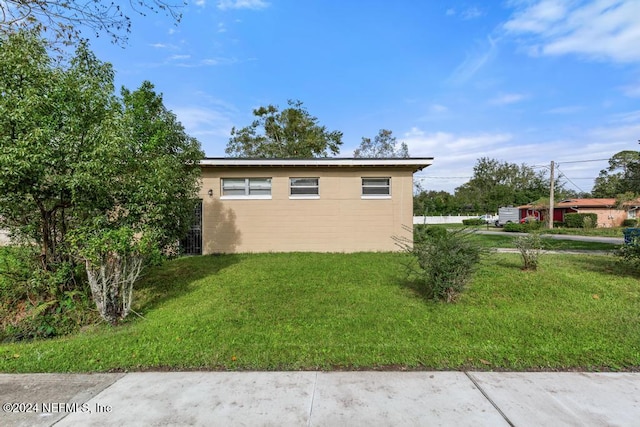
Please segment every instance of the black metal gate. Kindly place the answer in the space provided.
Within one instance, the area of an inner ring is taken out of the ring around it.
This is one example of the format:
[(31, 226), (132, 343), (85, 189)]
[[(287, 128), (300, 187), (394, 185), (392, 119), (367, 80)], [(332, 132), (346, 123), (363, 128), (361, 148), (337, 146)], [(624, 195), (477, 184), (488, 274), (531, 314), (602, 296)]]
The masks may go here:
[(196, 205), (194, 212), (194, 217), (193, 222), (186, 236), (180, 242), (181, 253), (187, 255), (202, 255), (202, 199)]

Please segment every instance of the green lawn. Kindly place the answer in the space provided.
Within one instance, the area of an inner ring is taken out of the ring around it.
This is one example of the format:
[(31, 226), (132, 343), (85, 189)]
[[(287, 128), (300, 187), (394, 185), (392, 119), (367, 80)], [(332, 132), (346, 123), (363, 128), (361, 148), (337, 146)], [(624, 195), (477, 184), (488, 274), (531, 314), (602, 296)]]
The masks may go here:
[[(546, 238), (542, 236), (543, 249), (548, 250), (586, 250), (609, 251), (613, 251), (620, 247), (620, 245), (606, 243), (565, 240), (561, 240), (552, 238)], [(471, 237), (484, 247), (493, 248), (515, 248), (514, 239), (522, 234), (518, 233), (505, 233), (503, 234), (476, 234)]]
[(574, 369), (600, 370), (640, 369), (640, 288), (637, 274), (620, 270), (612, 256), (555, 255), (542, 257), (539, 272), (522, 272), (517, 254), (490, 254), (485, 257), (468, 290), (455, 305), (423, 300), (404, 279), (402, 264), (406, 255), (392, 253), (318, 254), (292, 253), (190, 257), (175, 260), (153, 270), (138, 287), (136, 311), (145, 318), (133, 316), (124, 324), (114, 328), (100, 324), (77, 335), (51, 340), (0, 345), (0, 372), (72, 372), (170, 369), (285, 370), (314, 369), (507, 369), (511, 370)]

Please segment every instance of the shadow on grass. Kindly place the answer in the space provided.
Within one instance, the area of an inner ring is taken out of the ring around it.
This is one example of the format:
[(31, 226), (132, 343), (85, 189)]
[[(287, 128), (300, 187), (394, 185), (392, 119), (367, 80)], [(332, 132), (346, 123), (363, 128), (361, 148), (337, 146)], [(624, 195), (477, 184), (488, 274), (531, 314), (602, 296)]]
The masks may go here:
[(206, 277), (217, 274), (224, 269), (241, 261), (241, 256), (233, 254), (193, 256), (179, 258), (167, 261), (160, 266), (151, 268), (136, 287), (138, 294), (136, 307), (143, 312), (147, 312), (156, 308), (167, 301), (184, 295), (193, 290), (195, 282)]

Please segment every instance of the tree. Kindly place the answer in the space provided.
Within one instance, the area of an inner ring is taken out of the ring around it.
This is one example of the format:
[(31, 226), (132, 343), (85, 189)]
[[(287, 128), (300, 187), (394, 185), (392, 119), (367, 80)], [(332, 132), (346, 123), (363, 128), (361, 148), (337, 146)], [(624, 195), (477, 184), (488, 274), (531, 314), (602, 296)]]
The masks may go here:
[(454, 196), (445, 191), (422, 191), (414, 196), (414, 215), (420, 216), (439, 215), (448, 215), (459, 212), (460, 208)]
[(619, 194), (630, 192), (636, 193), (640, 192), (640, 152), (634, 151), (626, 150), (614, 154), (609, 160), (609, 165), (607, 169), (601, 170), (599, 175), (596, 179), (593, 189), (593, 193), (594, 197), (615, 197)]
[(466, 183), (456, 189), (455, 195), (461, 204), (473, 207), (475, 211), (496, 212), (500, 206), (524, 204), (549, 194), (549, 185), (544, 171), (535, 172), (532, 168), (524, 164), (520, 165), (483, 157), (479, 159), (474, 168), (473, 177)]
[(181, 16), (178, 4), (174, 4), (161, 0), (143, 0), (129, 1), (129, 11), (125, 11), (126, 3), (122, 6), (110, 1), (102, 2), (98, 0), (87, 1), (69, 0), (55, 0), (51, 1), (37, 0), (9, 0), (0, 2), (0, 33), (6, 34), (27, 29), (50, 34), (54, 40), (61, 41), (68, 44), (80, 40), (82, 35), (81, 27), (85, 27), (94, 33), (97, 38), (102, 33), (106, 33), (114, 43), (121, 44), (125, 43), (127, 39), (126, 35), (131, 29), (131, 23), (130, 12), (144, 15), (148, 12), (165, 13), (179, 23)]
[(378, 135), (376, 135), (373, 141), (369, 138), (363, 137), (360, 145), (354, 152), (354, 157), (359, 158), (409, 158), (408, 146), (403, 142), (401, 142), (398, 148), (398, 143), (391, 130), (384, 129), (380, 129)]
[(342, 141), (342, 131), (327, 131), (325, 126), (320, 126), (316, 117), (311, 116), (303, 106), (302, 102), (289, 100), (288, 103), (289, 107), (281, 111), (276, 106), (270, 105), (253, 110), (253, 114), (256, 118), (251, 125), (240, 129), (232, 128), (231, 137), (225, 150), (227, 154), (233, 157), (290, 158), (303, 158), (326, 157), (329, 150), (333, 155), (338, 154)]
[[(186, 134), (174, 115), (166, 109), (150, 83), (146, 82), (136, 91), (123, 90), (121, 99), (114, 94), (112, 66), (100, 61), (81, 43), (68, 67), (54, 66), (45, 49), (45, 42), (32, 33), (19, 32), (0, 40), (0, 133), (0, 228), (8, 228), (13, 236), (37, 243), (40, 249), (40, 270), (50, 272), (73, 271), (69, 266), (80, 260), (85, 265), (96, 304), (112, 311), (100, 314), (111, 323), (126, 315), (127, 310), (118, 311), (116, 302), (125, 292), (117, 292), (113, 288), (136, 280), (142, 264), (161, 249), (179, 240), (189, 227), (199, 188), (199, 160), (204, 156), (197, 141)], [(75, 283), (72, 276), (62, 287), (73, 290)]]
[(41, 264), (44, 269), (51, 270), (55, 264), (69, 260), (64, 251), (66, 231), (77, 222), (92, 217), (96, 210), (101, 210), (110, 204), (104, 183), (111, 176), (106, 167), (111, 161), (100, 150), (108, 141), (117, 140), (117, 102), (113, 94), (113, 72), (111, 66), (97, 60), (84, 44), (80, 45), (68, 69), (55, 68), (45, 49), (45, 44), (32, 33), (21, 32), (0, 40), (0, 115), (0, 217), (4, 227), (10, 228), (14, 236), (37, 242), (41, 249)]

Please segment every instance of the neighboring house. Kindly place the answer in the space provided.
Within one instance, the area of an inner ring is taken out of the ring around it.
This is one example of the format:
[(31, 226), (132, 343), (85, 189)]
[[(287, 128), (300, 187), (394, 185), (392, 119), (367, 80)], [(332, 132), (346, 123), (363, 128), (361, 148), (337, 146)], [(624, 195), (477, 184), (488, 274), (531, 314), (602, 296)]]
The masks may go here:
[[(554, 221), (564, 222), (564, 215), (568, 213), (595, 213), (597, 216), (597, 227), (615, 227), (620, 226), (625, 219), (634, 218), (640, 201), (630, 202), (625, 203), (622, 208), (619, 208), (615, 198), (587, 198), (583, 199), (569, 199), (560, 201), (554, 205)], [(530, 204), (517, 207), (520, 209), (520, 218), (534, 217), (545, 222), (548, 209), (545, 207), (537, 207)]]
[(388, 251), (400, 250), (393, 237), (412, 239), (413, 195), (413, 173), (432, 164), (433, 158), (366, 159), (361, 158), (283, 159), (204, 158), (200, 163), (202, 169), (201, 210), (196, 213), (197, 220), (184, 247), (188, 253), (278, 252), (301, 251), (333, 252)]

